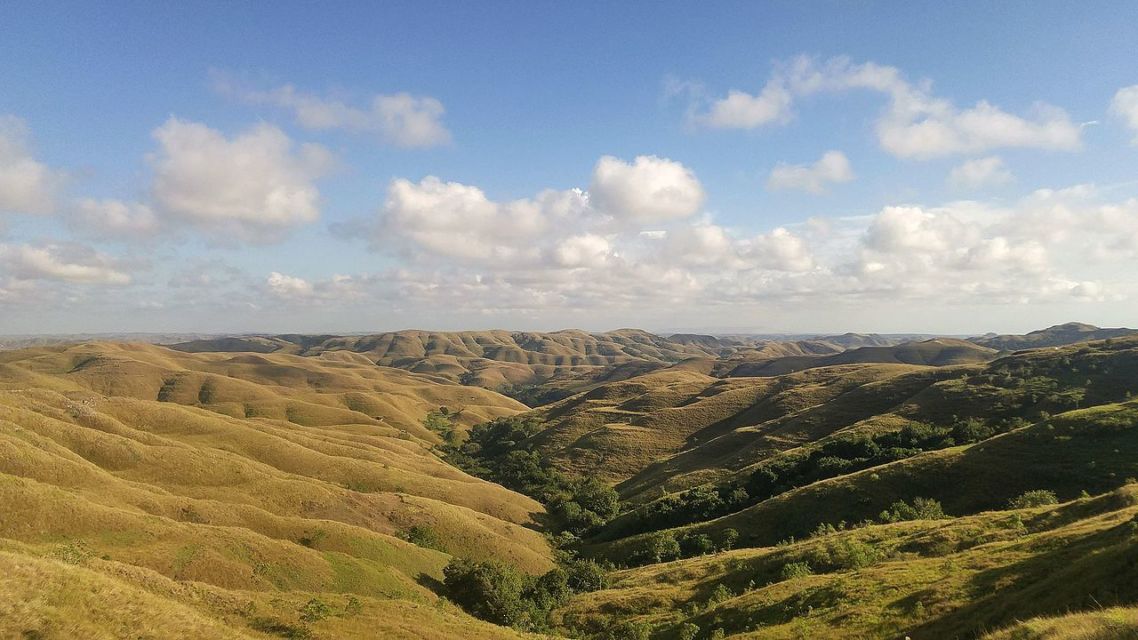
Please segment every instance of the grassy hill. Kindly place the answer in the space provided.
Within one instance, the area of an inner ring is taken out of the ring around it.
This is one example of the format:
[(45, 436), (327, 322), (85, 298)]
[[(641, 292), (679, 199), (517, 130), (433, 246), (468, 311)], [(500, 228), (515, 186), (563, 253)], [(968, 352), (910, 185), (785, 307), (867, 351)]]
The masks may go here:
[[(227, 637), (213, 629), (230, 627), (229, 637), (301, 637), (309, 631), (331, 637), (374, 637), (377, 628), (393, 637), (452, 637), (457, 629), (489, 629), (452, 608), (438, 609), (432, 589), (452, 555), (504, 561), (536, 573), (552, 567), (550, 546), (536, 528), (543, 507), (531, 499), (470, 476), (441, 461), (431, 450), (441, 435), (424, 426), (423, 416), (446, 405), (454, 429), (520, 411), (524, 406), (490, 391), (336, 357), (307, 358), (280, 354), (188, 354), (148, 345), (87, 344), (0, 353), (0, 567), (0, 593), (11, 610), (0, 617), (0, 634), (33, 637), (123, 637), (123, 630), (153, 624), (153, 637), (169, 637), (161, 629), (182, 629), (180, 637)], [(123, 607), (85, 615), (111, 597), (124, 601)], [(332, 611), (304, 616), (303, 605), (314, 599)], [(422, 609), (424, 634), (405, 620), (413, 609)]]
[(714, 338), (706, 344), (699, 340), (675, 341), (640, 330), (625, 329), (599, 334), (570, 330), (544, 333), (495, 331), (452, 332), (403, 331), (361, 336), (287, 336), (227, 338), (195, 341), (172, 345), (173, 349), (190, 352), (247, 351), (285, 353), (310, 356), (341, 351), (360, 355), (375, 364), (399, 368), (493, 389), (528, 385), (567, 375), (605, 374), (609, 368), (630, 363), (666, 364), (697, 356), (717, 356), (731, 347)]
[[(625, 329), (607, 334), (490, 332), (224, 338), (166, 348), (151, 345), (91, 343), (0, 352), (0, 605), (0, 637), (459, 638), (523, 637), (520, 631), (476, 620), (439, 593), (488, 620), (590, 640), (742, 638), (1113, 638), (1135, 633), (1138, 579), (1138, 336), (1002, 354), (987, 346), (947, 338), (879, 345), (873, 336), (852, 336), (849, 350), (829, 341), (759, 342), (687, 334), (667, 338)], [(486, 387), (541, 380), (531, 396), (554, 400), (534, 409)], [(574, 554), (617, 565), (611, 575)]]
[(653, 630), (655, 638), (679, 638), (684, 624), (697, 626), (704, 638), (717, 628), (737, 638), (974, 638), (1012, 624), (1014, 628), (988, 636), (994, 638), (1118, 638), (1126, 635), (1078, 635), (1080, 627), (1135, 631), (1133, 614), (1097, 612), (1082, 620), (1017, 622), (1035, 616), (1135, 602), (1138, 597), (1138, 505), (1138, 489), (1132, 486), (1054, 506), (987, 512), (961, 518), (910, 521), (823, 533), (802, 540), (769, 547), (735, 550), (618, 572), (608, 589), (577, 597), (558, 612), (565, 626), (591, 631), (633, 621)]
[(682, 460), (684, 451), (699, 450), (710, 455), (712, 442), (734, 431), (798, 413), (826, 403), (859, 387), (915, 371), (912, 367), (885, 365), (880, 366), (819, 368), (780, 378), (719, 378), (708, 375), (694, 362), (603, 386), (541, 408), (532, 413), (547, 427), (530, 441), (559, 469), (575, 474), (597, 474), (620, 485), (626, 499), (654, 487), (690, 485), (701, 480), (682, 476), (691, 471), (701, 478), (712, 471), (704, 458), (679, 466), (671, 464), (648, 480), (638, 474), (658, 467), (663, 460)]
[[(615, 485), (621, 503), (616, 516), (583, 532), (575, 548), (585, 555), (627, 566), (607, 589), (576, 596), (555, 613), (563, 631), (585, 638), (710, 637), (713, 631), (754, 638), (977, 637), (1028, 618), (1138, 602), (1138, 585), (1128, 572), (1138, 564), (1136, 490), (1127, 484), (1138, 472), (1138, 338), (1125, 338), (1022, 353), (960, 365), (842, 364), (773, 377), (715, 378), (704, 358), (605, 385), (526, 414), (528, 436), (511, 444), (569, 477), (604, 478)], [(498, 475), (527, 473), (504, 457), (484, 460)], [(1042, 498), (1038, 511), (999, 512), (1013, 502)], [(960, 341), (936, 341), (940, 346), (961, 347)]]
[(826, 355), (813, 354), (772, 356), (770, 350), (742, 351), (730, 358), (718, 362), (714, 373), (720, 376), (730, 377), (747, 376), (776, 376), (806, 369), (846, 364), (887, 363), (932, 366), (946, 366), (987, 362), (995, 358), (998, 352), (994, 349), (962, 340), (943, 338), (938, 338), (915, 342), (907, 342), (895, 345), (858, 347)]
[(1067, 323), (1035, 331), (1022, 335), (988, 335), (971, 339), (973, 343), (1003, 351), (1008, 351), (1061, 346), (1082, 342), (1124, 337), (1138, 334), (1138, 330), (1125, 328), (1102, 328), (1082, 323)]
[(571, 330), (541, 333), (496, 331), (466, 332), (403, 331), (357, 336), (300, 335), (216, 337), (194, 340), (171, 345), (176, 350), (191, 353), (270, 353), (315, 356), (355, 354), (373, 363), (501, 391), (522, 398), (536, 407), (609, 382), (644, 374), (687, 361), (701, 361), (716, 377), (778, 375), (809, 368), (852, 363), (897, 363), (941, 366), (989, 360), (996, 352), (973, 343), (947, 339), (914, 342), (874, 335), (850, 334), (795, 340), (778, 340), (677, 333), (666, 337), (635, 329), (624, 329), (600, 334)]

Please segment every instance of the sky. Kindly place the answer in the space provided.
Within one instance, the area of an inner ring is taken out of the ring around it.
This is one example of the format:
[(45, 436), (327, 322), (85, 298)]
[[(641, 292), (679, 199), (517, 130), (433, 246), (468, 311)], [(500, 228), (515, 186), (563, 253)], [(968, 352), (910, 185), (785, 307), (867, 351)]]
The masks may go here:
[(1109, 326), (1138, 326), (1138, 4), (1103, 1), (1080, 7), (1061, 2), (626, 2), (154, 3), (14, 2), (0, 3), (0, 334), (127, 332), (357, 332), (402, 329), (558, 329), (792, 333), (863, 331), (961, 334), (1026, 331), (1070, 320)]

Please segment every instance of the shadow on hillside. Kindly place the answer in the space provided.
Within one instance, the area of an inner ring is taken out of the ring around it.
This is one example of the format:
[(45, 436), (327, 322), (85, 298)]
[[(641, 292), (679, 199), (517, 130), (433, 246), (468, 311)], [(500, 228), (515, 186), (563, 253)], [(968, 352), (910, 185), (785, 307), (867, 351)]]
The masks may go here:
[(424, 587), (437, 594), (443, 595), (444, 583), (436, 578), (428, 574), (423, 573), (416, 576), (416, 581), (419, 585)]
[(1124, 522), (1116, 526), (1089, 536), (1066, 541), (1053, 538), (1026, 542), (1024, 551), (1032, 554), (1017, 564), (981, 571), (969, 581), (968, 604), (908, 632), (913, 637), (938, 638), (972, 638), (1023, 619), (1045, 615), (1053, 615), (1138, 602), (1138, 543), (1135, 522)]

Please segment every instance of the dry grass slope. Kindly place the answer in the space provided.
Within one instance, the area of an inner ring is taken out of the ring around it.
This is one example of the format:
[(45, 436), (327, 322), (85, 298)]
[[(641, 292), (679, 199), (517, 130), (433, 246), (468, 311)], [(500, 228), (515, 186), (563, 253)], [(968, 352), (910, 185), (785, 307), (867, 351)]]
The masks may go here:
[[(549, 545), (533, 527), (543, 508), (531, 499), (467, 475), (440, 460), (430, 449), (439, 437), (420, 423), (428, 411), (444, 405), (457, 412), (461, 427), (525, 408), (496, 393), (398, 370), (337, 358), (274, 354), (184, 353), (148, 345), (87, 344), (0, 353), (0, 545), (5, 548), (3, 593), (12, 615), (0, 615), (0, 636), (59, 637), (125, 637), (124, 629), (153, 629), (153, 637), (259, 637), (305, 626), (295, 611), (313, 597), (327, 603), (357, 600), (351, 614), (307, 626), (330, 629), (331, 637), (373, 637), (374, 629), (389, 629), (387, 637), (464, 637), (467, 626), (488, 637), (502, 637), (454, 610), (435, 608), (436, 597), (425, 585), (435, 581), (451, 555), (500, 559), (537, 573), (551, 566)], [(242, 599), (281, 624), (210, 608), (213, 597)], [(432, 533), (437, 551), (402, 540), (415, 526)], [(424, 609), (422, 635), (399, 617), (413, 615), (408, 608)], [(124, 606), (99, 613), (89, 612), (103, 597), (123, 599)], [(50, 556), (70, 560), (84, 568), (49, 561)], [(181, 588), (197, 584), (209, 594)], [(212, 632), (229, 623), (233, 633)], [(158, 611), (170, 616), (155, 622)]]

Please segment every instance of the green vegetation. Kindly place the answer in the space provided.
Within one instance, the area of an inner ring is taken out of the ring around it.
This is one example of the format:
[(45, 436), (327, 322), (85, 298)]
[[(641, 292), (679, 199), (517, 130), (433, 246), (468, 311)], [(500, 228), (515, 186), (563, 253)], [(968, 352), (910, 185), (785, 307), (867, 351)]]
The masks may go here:
[(533, 497), (545, 504), (548, 510), (556, 519), (557, 529), (580, 535), (600, 527), (619, 513), (619, 496), (610, 486), (595, 478), (573, 479), (554, 469), (540, 453), (529, 446), (525, 439), (541, 430), (542, 424), (532, 418), (507, 417), (477, 425), (471, 430), (467, 441), (460, 446), (446, 446), (443, 450), (447, 460), (468, 472), (496, 482), (508, 488)]
[(1012, 499), (1009, 503), (1009, 508), (1014, 509), (1019, 509), (1053, 505), (1058, 503), (1058, 499), (1055, 493), (1049, 490), (1032, 490), (1024, 493)]
[(607, 583), (605, 571), (594, 561), (567, 559), (562, 565), (539, 576), (523, 574), (511, 566), (496, 562), (478, 562), (457, 558), (445, 568), (443, 594), (474, 616), (493, 623), (531, 631), (550, 631), (550, 613), (554, 608), (564, 605), (573, 594), (587, 593), (604, 588)]
[[(533, 633), (590, 640), (748, 638), (1124, 638), (1138, 626), (1138, 488), (1128, 483), (1138, 472), (1138, 337), (1001, 356), (946, 339), (834, 357), (824, 344), (738, 346), (696, 335), (667, 340), (630, 330), (602, 337), (560, 334), (392, 334), (386, 337), (248, 339), (260, 352), (179, 353), (158, 347), (96, 344), (0, 353), (0, 588), (0, 635), (18, 637), (117, 637), (117, 629), (153, 629), (155, 635), (231, 638), (510, 638)], [(563, 398), (534, 410), (479, 386), (512, 390), (520, 398)], [(815, 352), (836, 366), (818, 367)]]

